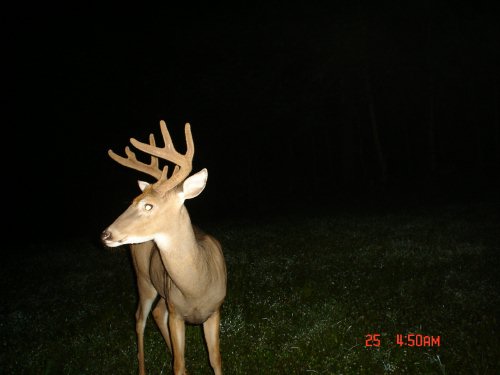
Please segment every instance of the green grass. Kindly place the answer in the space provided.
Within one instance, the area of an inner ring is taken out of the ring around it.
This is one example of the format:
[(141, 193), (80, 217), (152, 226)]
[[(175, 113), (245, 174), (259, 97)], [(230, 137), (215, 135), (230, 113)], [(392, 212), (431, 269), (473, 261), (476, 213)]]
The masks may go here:
[[(222, 310), (221, 348), (225, 374), (498, 374), (500, 370), (499, 307), (500, 238), (498, 206), (472, 205), (380, 213), (333, 213), (321, 216), (293, 216), (249, 222), (232, 222), (213, 224), (206, 228), (222, 241), (228, 266), (228, 294)], [(10, 248), (11, 256), (4, 261), (1, 282), (0, 332), (1, 336), (0, 370), (2, 374), (134, 374), (137, 370), (134, 318), (136, 295), (133, 272), (127, 249), (107, 250), (94, 241), (80, 240)], [(146, 364), (150, 374), (168, 374), (171, 370), (171, 358), (151, 317), (146, 328)], [(211, 374), (207, 354), (203, 345), (200, 326), (187, 326), (186, 365), (191, 374)], [(416, 333), (441, 337), (441, 345), (432, 347), (399, 347), (394, 340), (397, 333)], [(365, 335), (380, 333), (381, 347), (365, 347)]]

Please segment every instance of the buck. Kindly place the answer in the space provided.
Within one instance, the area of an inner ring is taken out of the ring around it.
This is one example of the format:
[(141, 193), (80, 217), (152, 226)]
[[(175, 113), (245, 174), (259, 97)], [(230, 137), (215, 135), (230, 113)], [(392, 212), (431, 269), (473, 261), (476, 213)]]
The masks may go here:
[[(216, 375), (222, 374), (221, 358), (219, 346), (220, 324), (220, 309), (226, 294), (226, 266), (220, 243), (215, 238), (192, 225), (184, 202), (199, 195), (206, 185), (208, 173), (206, 168), (189, 177), (194, 153), (194, 145), (189, 122), (185, 125), (186, 153), (182, 154), (175, 150), (165, 122), (161, 120), (160, 125), (165, 147), (157, 147), (153, 133), (149, 138), (149, 144), (130, 139), (132, 146), (152, 157), (149, 164), (139, 161), (129, 147), (125, 148), (126, 157), (119, 156), (109, 149), (108, 155), (118, 163), (154, 177), (157, 181), (151, 184), (143, 181), (137, 181), (142, 192), (131, 204), (100, 236), (105, 246), (114, 247), (129, 244), (136, 274), (139, 300), (136, 315), (136, 326), (139, 374), (145, 375), (144, 342), (144, 332), (147, 318), (155, 302), (152, 315), (173, 357), (173, 368), (176, 375), (186, 373), (184, 356), (185, 346), (185, 323), (202, 324), (211, 366)], [(168, 177), (168, 165), (160, 169), (159, 159), (175, 164), (174, 172)]]

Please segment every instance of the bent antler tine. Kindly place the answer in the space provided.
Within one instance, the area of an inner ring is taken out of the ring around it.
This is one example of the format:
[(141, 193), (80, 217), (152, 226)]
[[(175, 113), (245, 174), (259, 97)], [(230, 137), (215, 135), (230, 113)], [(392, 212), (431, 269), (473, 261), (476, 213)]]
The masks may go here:
[(155, 168), (150, 165), (139, 162), (136, 158), (134, 153), (126, 146), (126, 153), (128, 157), (126, 158), (119, 155), (115, 153), (110, 149), (107, 154), (114, 160), (120, 164), (126, 167), (134, 169), (147, 174), (157, 179), (161, 178), (161, 172), (159, 169)]
[[(114, 160), (123, 166), (131, 168), (147, 174), (154, 177), (158, 180), (162, 178), (164, 172), (159, 167), (159, 162), (157, 157), (151, 155), (151, 160), (150, 164), (146, 164), (139, 161), (137, 159), (134, 152), (127, 146), (125, 149), (125, 153), (127, 156), (127, 158), (121, 156), (115, 153), (111, 150), (108, 151), (108, 155)], [(150, 145), (154, 147), (155, 143), (154, 135), (150, 133), (149, 141), (150, 139)]]

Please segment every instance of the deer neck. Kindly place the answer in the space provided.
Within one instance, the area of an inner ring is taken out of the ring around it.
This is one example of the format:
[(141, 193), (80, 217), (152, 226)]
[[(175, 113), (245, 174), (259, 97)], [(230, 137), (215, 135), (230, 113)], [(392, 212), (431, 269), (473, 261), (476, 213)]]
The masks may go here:
[(172, 281), (179, 290), (185, 295), (196, 295), (204, 292), (199, 288), (208, 284), (209, 279), (209, 275), (207, 267), (203, 265), (202, 259), (192, 226), (190, 218), (186, 208), (182, 206), (177, 220), (171, 221), (164, 231), (159, 234), (155, 237), (155, 241), (158, 247), (162, 261)]

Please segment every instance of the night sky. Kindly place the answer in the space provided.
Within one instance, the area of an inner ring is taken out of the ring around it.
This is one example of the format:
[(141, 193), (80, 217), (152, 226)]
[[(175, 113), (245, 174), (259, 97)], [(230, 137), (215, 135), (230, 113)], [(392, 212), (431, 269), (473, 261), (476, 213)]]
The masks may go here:
[(191, 123), (196, 148), (193, 171), (209, 168), (208, 188), (188, 205), (194, 221), (259, 216), (304, 210), (312, 212), (372, 200), (395, 206), (407, 201), (435, 202), (444, 197), (464, 200), (493, 194), (500, 188), (500, 106), (499, 7), (472, 2), (466, 6), (451, 2), (365, 2), (339, 2), (327, 9), (312, 5), (292, 8), (272, 5), (235, 8), (200, 8), (194, 5), (183, 8), (111, 10), (89, 7), (64, 9), (46, 6), (21, 10), (8, 19), (6, 35), (15, 50), (15, 69), (3, 73), (13, 82), (14, 114), (8, 142), (21, 149), (7, 158), (13, 162), (7, 189), (15, 190), (8, 200), (17, 220), (11, 222), (26, 238), (56, 239), (77, 236), (95, 237), (123, 211), (138, 192), (136, 180), (152, 178), (121, 166), (107, 156), (109, 147), (121, 155), (131, 136), (145, 142), (150, 132), (160, 140), (159, 121), (166, 120), (177, 148), (184, 151), (183, 124)]

